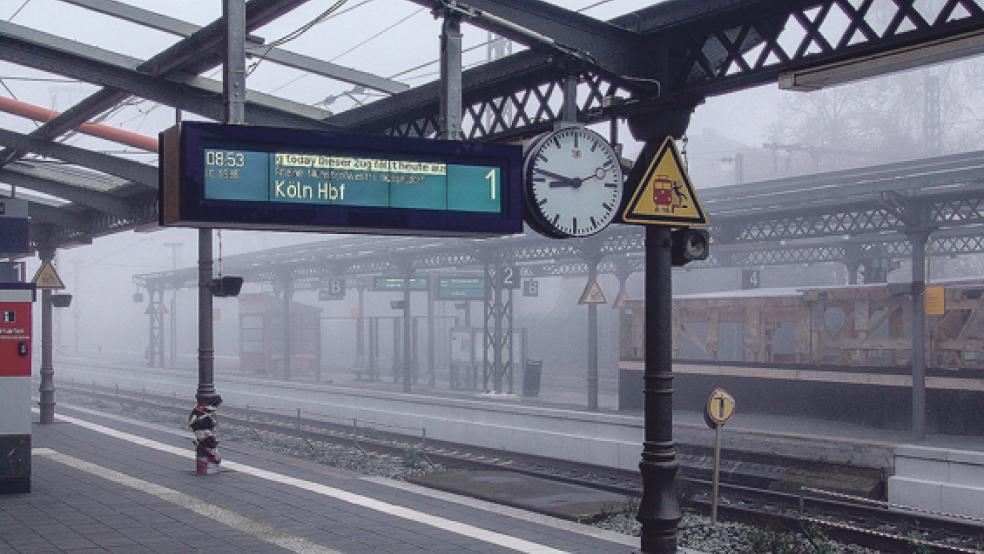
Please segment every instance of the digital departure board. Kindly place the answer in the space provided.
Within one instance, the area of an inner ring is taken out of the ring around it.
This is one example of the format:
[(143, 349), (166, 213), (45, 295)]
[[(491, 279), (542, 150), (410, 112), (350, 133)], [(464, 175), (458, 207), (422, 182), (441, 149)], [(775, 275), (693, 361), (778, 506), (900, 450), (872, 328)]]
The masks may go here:
[(521, 232), (523, 209), (520, 188), (521, 149), (517, 146), (425, 139), (406, 139), (330, 132), (189, 122), (163, 132), (161, 140), (161, 225), (166, 225), (423, 235), (489, 235)]

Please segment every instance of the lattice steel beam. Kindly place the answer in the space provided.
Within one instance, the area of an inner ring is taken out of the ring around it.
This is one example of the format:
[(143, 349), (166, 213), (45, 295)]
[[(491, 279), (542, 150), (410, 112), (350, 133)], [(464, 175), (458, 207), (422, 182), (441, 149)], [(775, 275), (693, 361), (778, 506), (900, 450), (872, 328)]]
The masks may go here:
[[(615, 75), (640, 75), (647, 70), (646, 50), (642, 34), (539, 0), (467, 0), (456, 3), (458, 7), (448, 10), (463, 15), (465, 22), (513, 40), (534, 49), (545, 50), (551, 53), (570, 56), (595, 65), (600, 69)], [(435, 7), (435, 0), (410, 0), (427, 7)]]
[(153, 189), (157, 189), (157, 168), (149, 165), (60, 143), (32, 138), (27, 135), (4, 129), (0, 129), (0, 145), (11, 147), (18, 150), (32, 152), (48, 157), (58, 159), (122, 178), (127, 180)]
[[(221, 83), (188, 73), (178, 72), (167, 77), (149, 75), (139, 69), (148, 63), (140, 60), (10, 23), (0, 21), (0, 39), (5, 45), (0, 51), (0, 59), (22, 65), (125, 91), (130, 94), (152, 100), (212, 119), (222, 120), (224, 116)], [(247, 103), (248, 122), (263, 125), (299, 127), (332, 127), (320, 121), (328, 116), (330, 112), (250, 90)]]
[(116, 215), (129, 215), (135, 206), (130, 202), (121, 198), (104, 193), (94, 188), (83, 186), (78, 182), (84, 178), (78, 175), (72, 176), (62, 175), (53, 168), (34, 167), (28, 164), (16, 163), (0, 168), (0, 181), (74, 202), (85, 206)]
[[(278, 48), (271, 48), (252, 42), (247, 36), (247, 50), (251, 55), (260, 56), (269, 61), (318, 75), (391, 94), (399, 93), (408, 89), (408, 85), (365, 72), (292, 52)], [(187, 38), (201, 29), (199, 26), (151, 11), (113, 0), (60, 0), (81, 7), (175, 35)]]
[[(878, 54), (939, 40), (984, 28), (984, 15), (980, 0), (946, 0), (934, 8), (926, 2), (915, 9), (909, 0), (894, 0), (880, 3), (894, 12), (887, 25), (880, 26), (868, 0), (856, 8), (850, 0), (794, 0), (783, 2), (764, 0), (715, 0), (698, 2), (688, 1), (664, 2), (615, 19), (609, 22), (647, 36), (646, 58), (666, 61), (667, 67), (653, 67), (645, 77), (662, 79), (660, 98), (627, 98), (625, 82), (599, 76), (597, 65), (582, 72), (582, 87), (591, 92), (579, 108), (579, 120), (589, 123), (637, 110), (657, 108), (661, 103), (694, 102), (713, 94), (721, 94), (777, 81), (780, 73)], [(560, 116), (549, 105), (560, 105), (560, 80), (569, 69), (558, 67), (544, 53), (528, 51), (464, 72), (464, 94), (467, 114), (464, 130), (467, 137), (495, 139), (531, 135), (550, 127)], [(436, 82), (334, 117), (340, 125), (401, 136), (427, 136), (435, 132), (437, 116)], [(492, 114), (497, 120), (490, 128), (484, 128), (482, 114)], [(621, 98), (602, 103), (601, 99), (608, 94)], [(513, 117), (505, 117), (507, 105)]]

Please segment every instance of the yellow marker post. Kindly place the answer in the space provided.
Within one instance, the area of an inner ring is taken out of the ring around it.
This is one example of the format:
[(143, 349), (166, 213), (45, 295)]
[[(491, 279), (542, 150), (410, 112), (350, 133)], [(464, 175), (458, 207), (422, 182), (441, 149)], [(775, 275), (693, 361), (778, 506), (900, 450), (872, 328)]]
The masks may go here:
[(945, 315), (945, 288), (942, 286), (926, 286), (924, 299), (925, 303), (925, 311), (926, 315), (939, 316)]
[(705, 408), (705, 422), (715, 430), (714, 463), (712, 481), (712, 503), (711, 514), (712, 524), (716, 524), (717, 520), (718, 496), (721, 452), (721, 431), (725, 423), (733, 417), (736, 407), (734, 397), (722, 388), (717, 388), (709, 395)]

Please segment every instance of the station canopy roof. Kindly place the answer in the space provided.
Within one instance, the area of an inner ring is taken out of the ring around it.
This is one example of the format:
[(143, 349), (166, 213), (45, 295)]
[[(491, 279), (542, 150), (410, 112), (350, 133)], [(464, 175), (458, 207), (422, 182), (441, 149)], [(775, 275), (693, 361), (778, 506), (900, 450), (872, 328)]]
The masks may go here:
[[(0, 196), (15, 195), (31, 202), (32, 227), (47, 223), (53, 228), (89, 227), (89, 237), (141, 224), (132, 211), (156, 195), (157, 134), (175, 123), (179, 108), (181, 120), (213, 120), (221, 118), (221, 102), (203, 101), (195, 91), (221, 92), (222, 64), (221, 43), (210, 51), (196, 51), (191, 38), (205, 26), (221, 25), (222, 2), (193, 0), (20, 0), (0, 3), (0, 48), (9, 49), (16, 38), (19, 50), (0, 59)], [(246, 3), (267, 6), (265, 22), (250, 30), (247, 39), (247, 120), (270, 121), (261, 117), (267, 110), (315, 123), (438, 80), (441, 21), (432, 11), (437, 2), (397, 0), (263, 0)], [(466, 20), (462, 25), (465, 70), (527, 48), (472, 26)], [(642, 0), (551, 0), (552, 4), (604, 22), (655, 3)], [(120, 225), (102, 224), (95, 233), (87, 223), (99, 217), (118, 218)], [(152, 221), (153, 213), (141, 217)]]

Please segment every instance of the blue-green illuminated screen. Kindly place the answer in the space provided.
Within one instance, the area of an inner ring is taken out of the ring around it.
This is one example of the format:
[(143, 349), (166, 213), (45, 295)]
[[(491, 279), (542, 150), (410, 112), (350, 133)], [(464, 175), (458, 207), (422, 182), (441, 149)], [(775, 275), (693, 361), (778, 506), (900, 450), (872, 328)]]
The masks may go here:
[(495, 167), (394, 160), (348, 155), (343, 156), (280, 152), (262, 152), (222, 149), (204, 149), (204, 195), (206, 199), (317, 204), (412, 209), (424, 209), (472, 212), (501, 213), (501, 170)]

